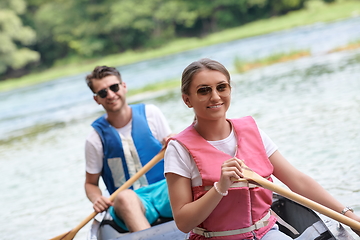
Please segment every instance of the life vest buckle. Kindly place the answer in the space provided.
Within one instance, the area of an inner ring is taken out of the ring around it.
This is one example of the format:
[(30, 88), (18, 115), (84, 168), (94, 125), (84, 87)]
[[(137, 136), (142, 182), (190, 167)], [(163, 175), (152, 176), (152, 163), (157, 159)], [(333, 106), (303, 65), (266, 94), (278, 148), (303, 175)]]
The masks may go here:
[(204, 231), (203, 234), (204, 237), (207, 238), (212, 238), (213, 236), (212, 232), (206, 231)]
[(254, 225), (255, 230), (257, 230), (263, 227), (268, 225), (269, 223), (269, 221), (258, 221), (260, 222), (256, 222)]

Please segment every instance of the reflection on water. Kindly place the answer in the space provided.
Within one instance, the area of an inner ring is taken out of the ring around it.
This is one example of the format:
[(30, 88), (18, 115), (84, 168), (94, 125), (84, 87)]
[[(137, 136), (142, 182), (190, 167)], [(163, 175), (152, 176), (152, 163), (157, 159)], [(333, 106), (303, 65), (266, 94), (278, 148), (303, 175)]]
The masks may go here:
[[(184, 67), (191, 62), (201, 57), (212, 57), (222, 62), (231, 70), (234, 57), (239, 54), (247, 56), (259, 55), (296, 45), (300, 48), (308, 47), (317, 54), (293, 62), (281, 63), (240, 74), (232, 73), (233, 89), (231, 106), (228, 113), (230, 118), (248, 115), (254, 116), (258, 124), (273, 140), (291, 163), (313, 177), (345, 204), (354, 206), (355, 210), (360, 211), (360, 180), (359, 175), (360, 147), (360, 50), (325, 54), (328, 49), (343, 44), (349, 39), (360, 38), (360, 32), (352, 29), (359, 26), (360, 18), (326, 25), (319, 25), (266, 35), (205, 48), (165, 58), (163, 62), (159, 59), (127, 67), (123, 75), (129, 87), (140, 86), (156, 80), (179, 78)], [(49, 239), (72, 229), (92, 212), (92, 208), (84, 193), (84, 140), (89, 132), (91, 122), (104, 111), (93, 101), (91, 95), (84, 82), (84, 74), (66, 79), (62, 79), (32, 87), (1, 93), (0, 142), (1, 186), (0, 205), (3, 209), (0, 225), (1, 236), (7, 239)], [(162, 110), (174, 132), (179, 132), (191, 123), (194, 114), (182, 102), (179, 88), (150, 98), (146, 95), (146, 102), (156, 104)], [(76, 239), (84, 239), (87, 226), (77, 234)], [(334, 40), (329, 36), (342, 36)], [(139, 101), (138, 96), (129, 101)]]

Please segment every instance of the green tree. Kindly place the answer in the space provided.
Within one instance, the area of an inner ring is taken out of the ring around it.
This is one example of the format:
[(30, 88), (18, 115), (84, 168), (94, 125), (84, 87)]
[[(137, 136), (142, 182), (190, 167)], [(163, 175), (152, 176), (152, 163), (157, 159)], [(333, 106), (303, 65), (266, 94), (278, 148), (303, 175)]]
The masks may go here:
[[(35, 15), (34, 26), (38, 34), (39, 43), (47, 39), (52, 42), (56, 43), (53, 47), (57, 49), (63, 47), (67, 50), (61, 52), (67, 55), (78, 55), (84, 57), (91, 57), (106, 54), (116, 53), (132, 49), (158, 46), (162, 43), (176, 37), (176, 28), (178, 25), (191, 26), (195, 21), (197, 16), (194, 12), (188, 11), (186, 4), (181, 1), (159, 0), (105, 0), (101, 1), (91, 0), (56, 0), (52, 1), (48, 1), (40, 6)], [(42, 52), (46, 57), (48, 53)]]
[[(40, 52), (41, 58), (37, 68), (45, 68), (50, 67), (57, 62), (81, 61), (87, 58), (92, 58), (132, 50), (139, 50), (158, 47), (178, 37), (201, 37), (216, 31), (241, 25), (259, 19), (287, 13), (292, 10), (301, 8), (305, 0), (179, 0), (2, 0), (0, 18), (0, 74), (8, 68), (18, 69), (30, 62), (38, 60)], [(29, 26), (36, 31), (36, 40), (34, 31), (24, 26)], [(27, 3), (26, 13), (24, 15), (25, 5)]]
[(26, 9), (26, 3), (22, 0), (4, 0), (0, 2), (0, 75), (9, 69), (16, 70), (22, 68), (31, 62), (38, 61), (40, 57), (39, 53), (27, 47), (35, 42), (36, 38), (36, 35), (34, 30), (27, 26), (24, 26), (20, 17), (18, 16), (24, 13)]
[[(285, 14), (290, 11), (300, 9), (304, 7), (305, 0), (268, 0), (269, 2), (269, 9), (268, 11), (273, 15), (280, 15)], [(323, 0), (325, 1), (327, 0)]]
[(196, 21), (190, 30), (192, 32), (197, 32), (203, 35), (223, 29), (238, 26), (245, 23), (261, 18), (265, 16), (268, 2), (268, 0), (214, 0), (210, 1), (204, 0), (199, 0), (195, 1), (191, 0), (176, 0), (178, 1), (185, 2), (189, 11), (195, 12), (196, 17)]
[[(124, 43), (124, 48), (149, 47), (157, 47), (166, 42), (177, 37), (177, 25), (189, 27), (193, 26), (198, 16), (196, 12), (190, 9), (188, 5), (185, 1), (171, 0), (124, 0), (122, 1), (117, 1), (110, 10), (109, 17), (110, 21), (108, 25), (109, 29), (118, 34), (119, 41)], [(130, 30), (134, 31), (134, 35), (128, 34)], [(130, 46), (134, 40), (138, 44)]]

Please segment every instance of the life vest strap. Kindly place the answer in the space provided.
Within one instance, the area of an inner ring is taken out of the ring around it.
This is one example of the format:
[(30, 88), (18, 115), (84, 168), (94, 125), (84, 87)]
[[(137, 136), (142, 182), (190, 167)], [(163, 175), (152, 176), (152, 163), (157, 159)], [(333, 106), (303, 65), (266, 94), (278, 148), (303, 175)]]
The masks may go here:
[(210, 232), (205, 229), (197, 227), (192, 230), (193, 233), (203, 236), (206, 238), (218, 237), (223, 236), (228, 236), (241, 234), (257, 230), (268, 225), (269, 223), (269, 221), (268, 221), (271, 215), (270, 210), (262, 219), (258, 220), (255, 224), (245, 228), (233, 230), (223, 231), (214, 232)]
[(292, 226), (284, 220), (277, 214), (273, 210), (269, 210), (271, 211), (271, 215), (275, 216), (275, 217), (277, 220), (277, 222), (286, 228), (290, 231), (295, 235), (299, 235), (300, 233)]

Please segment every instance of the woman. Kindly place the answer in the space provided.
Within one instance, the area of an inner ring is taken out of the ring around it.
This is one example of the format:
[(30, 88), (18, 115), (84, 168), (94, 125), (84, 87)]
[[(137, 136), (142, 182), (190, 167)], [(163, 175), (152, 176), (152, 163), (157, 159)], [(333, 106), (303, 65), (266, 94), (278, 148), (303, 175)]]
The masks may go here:
[(250, 116), (238, 119), (226, 119), (226, 113), (230, 104), (231, 97), (230, 74), (222, 64), (210, 59), (201, 59), (190, 64), (184, 71), (182, 75), (182, 97), (185, 104), (195, 112), (195, 120), (193, 124), (177, 135), (169, 142), (165, 155), (165, 173), (168, 184), (170, 198), (174, 219), (179, 229), (184, 232), (190, 232), (190, 239), (205, 239), (209, 237), (213, 239), (274, 239), (279, 240), (291, 238), (279, 231), (276, 223), (276, 218), (269, 213), (272, 201), (272, 191), (248, 184), (243, 185), (233, 181), (243, 177), (241, 168), (246, 165), (263, 177), (267, 178), (271, 181), (272, 174), (285, 184), (293, 191), (358, 221), (360, 218), (347, 208), (336, 200), (313, 179), (296, 169), (281, 155), (276, 146), (266, 134), (258, 129), (254, 120)]

